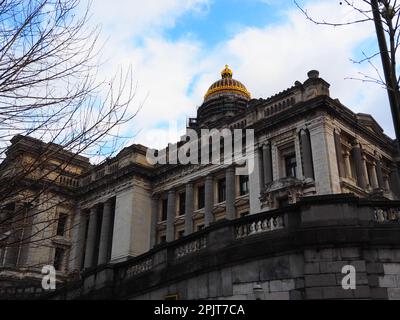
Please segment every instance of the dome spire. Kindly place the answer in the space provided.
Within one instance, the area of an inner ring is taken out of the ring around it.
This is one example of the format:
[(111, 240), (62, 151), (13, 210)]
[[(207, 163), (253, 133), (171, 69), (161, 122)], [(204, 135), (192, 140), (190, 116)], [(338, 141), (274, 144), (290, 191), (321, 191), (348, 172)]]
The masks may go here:
[(232, 78), (233, 77), (233, 73), (231, 69), (230, 69), (228, 65), (225, 65), (225, 68), (223, 69), (221, 73), (222, 79), (228, 78)]

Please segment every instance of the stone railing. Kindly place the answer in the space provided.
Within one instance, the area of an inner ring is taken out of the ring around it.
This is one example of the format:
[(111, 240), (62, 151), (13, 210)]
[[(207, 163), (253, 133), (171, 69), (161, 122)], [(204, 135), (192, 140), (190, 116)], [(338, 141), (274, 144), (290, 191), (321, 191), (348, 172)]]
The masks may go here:
[(126, 271), (124, 275), (123, 274), (123, 278), (131, 278), (138, 275), (151, 270), (153, 267), (153, 259), (151, 258), (149, 258), (145, 260), (133, 265), (126, 269)]
[[(379, 242), (382, 233), (386, 232), (389, 243), (399, 230), (400, 209), (400, 201), (381, 201), (361, 200), (350, 195), (329, 195), (325, 196), (309, 197), (302, 198), (297, 204), (276, 210), (244, 217), (233, 221), (227, 220), (218, 221), (207, 228), (199, 232), (169, 243), (159, 245), (143, 255), (129, 260), (97, 269), (90, 270), (76, 286), (82, 286), (81, 298), (90, 297), (110, 298), (127, 297), (171, 281), (176, 281), (176, 277), (191, 277), (193, 273), (198, 276), (200, 268), (221, 268), (231, 261), (237, 263), (244, 261), (249, 257), (256, 257), (267, 252), (272, 256), (280, 253), (282, 248), (292, 249), (293, 243), (293, 235), (299, 238), (297, 245), (305, 248), (319, 241), (321, 246), (325, 245), (327, 235), (333, 239), (330, 245), (341, 245), (348, 242), (341, 235), (342, 230), (350, 240), (365, 234), (365, 228), (369, 228), (372, 236), (376, 234)], [(58, 295), (66, 296), (70, 289), (67, 288)], [(376, 228), (378, 223), (386, 224), (382, 227)], [(103, 288), (107, 288), (112, 293), (107, 293)], [(265, 246), (266, 241), (272, 245)], [(310, 232), (314, 235), (309, 236)]]
[(102, 169), (96, 172), (95, 177), (96, 180), (100, 179), (104, 177), (106, 172), (105, 168), (102, 168)]
[(387, 222), (396, 222), (400, 223), (400, 208), (375, 208), (374, 211), (374, 215), (375, 221), (382, 223)]
[(207, 246), (207, 239), (204, 235), (203, 237), (196, 239), (178, 247), (175, 249), (174, 256), (177, 260), (186, 256), (194, 253), (206, 248)]
[(273, 104), (267, 106), (264, 110), (264, 117), (269, 117), (283, 111), (292, 106), (295, 105), (296, 101), (294, 97), (293, 96), (291, 97), (285, 98)]
[(109, 166), (108, 170), (109, 174), (112, 174), (118, 172), (118, 171), (120, 167), (120, 166), (119, 162), (116, 162), (110, 165)]
[(284, 229), (285, 227), (284, 218), (283, 214), (275, 216), (269, 217), (259, 218), (251, 222), (241, 224), (236, 226), (235, 233), (236, 239), (240, 239), (244, 238), (258, 234), (275, 231), (276, 230)]

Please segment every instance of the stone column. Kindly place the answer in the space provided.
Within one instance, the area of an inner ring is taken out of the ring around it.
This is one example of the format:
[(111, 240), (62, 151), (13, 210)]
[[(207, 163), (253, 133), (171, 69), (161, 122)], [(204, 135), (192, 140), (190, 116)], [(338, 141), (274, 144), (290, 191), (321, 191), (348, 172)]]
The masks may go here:
[(194, 190), (193, 183), (190, 182), (186, 184), (185, 199), (185, 236), (189, 235), (194, 232), (193, 231), (193, 217), (192, 217), (194, 210)]
[(339, 175), (341, 177), (345, 177), (345, 170), (343, 162), (343, 153), (340, 135), (339, 133), (335, 131), (334, 133), (335, 145), (337, 161), (338, 165)]
[(384, 190), (386, 191), (390, 191), (391, 187), (390, 189), (389, 177), (385, 177), (384, 180)]
[(214, 180), (212, 176), (207, 176), (205, 182), (205, 214), (204, 218), (205, 226), (206, 227), (210, 226), (214, 219), (213, 215), (214, 199)]
[(367, 188), (371, 187), (370, 186), (369, 175), (367, 163), (367, 159), (365, 155), (362, 155), (362, 168), (364, 172), (365, 179), (366, 179)]
[(400, 198), (400, 181), (399, 172), (397, 166), (393, 165), (391, 168), (390, 179), (390, 186), (393, 193), (397, 198)]
[(301, 130), (300, 134), (302, 153), (303, 157), (304, 175), (305, 178), (309, 178), (314, 179), (313, 161), (312, 156), (311, 142), (310, 139), (308, 132), (304, 130)]
[(90, 268), (94, 266), (94, 259), (95, 247), (97, 228), (98, 219), (97, 212), (97, 208), (96, 206), (90, 209), (89, 218), (88, 235), (87, 233), (86, 247), (84, 263), (84, 269)]
[(160, 199), (159, 196), (153, 196), (151, 200), (151, 222), (150, 241), (150, 249), (152, 249), (157, 243), (157, 229), (159, 217), (159, 203)]
[(176, 194), (175, 190), (170, 190), (168, 193), (168, 199), (167, 220), (166, 242), (171, 242), (175, 240), (175, 229), (176, 209)]
[(20, 248), (21, 232), (18, 227), (24, 219), (25, 212), (24, 205), (18, 202), (15, 207), (14, 212), (10, 212), (11, 216), (8, 216), (7, 223), (4, 225), (8, 226), (7, 231), (11, 232), (7, 240), (7, 245), (5, 249), (4, 266), (7, 267), (18, 267)]
[(380, 159), (379, 158), (376, 162), (376, 173), (379, 187), (382, 189), (386, 188), (385, 187), (384, 178), (383, 180), (382, 164)]
[(111, 234), (111, 228), (113, 223), (112, 218), (112, 200), (109, 200), (104, 203), (102, 221), (99, 248), (98, 265), (106, 264), (109, 258), (108, 254), (110, 250)]
[(265, 188), (264, 171), (264, 165), (262, 148), (257, 148), (257, 156), (259, 167), (258, 165), (259, 173), (258, 171), (260, 190), (262, 190)]
[(270, 143), (268, 143), (263, 145), (263, 167), (264, 183), (267, 184), (271, 183), (273, 181), (272, 164), (272, 160), (271, 147)]
[(356, 172), (358, 185), (363, 189), (367, 189), (367, 183), (365, 173), (365, 171), (363, 167), (363, 159), (361, 151), (360, 144), (356, 142), (353, 145), (352, 153), (353, 155), (353, 159), (355, 163)]
[(371, 181), (371, 185), (374, 190), (379, 188), (379, 186), (377, 176), (376, 165), (376, 161), (372, 162), (370, 172)]
[(347, 151), (345, 151), (343, 155), (344, 156), (345, 170), (345, 174), (346, 178), (352, 178), (351, 168), (350, 157), (350, 153)]
[(341, 193), (341, 188), (337, 163), (333, 130), (334, 130), (333, 124), (329, 118), (325, 116), (322, 116), (309, 122), (308, 128), (310, 135), (312, 155), (315, 180), (315, 185), (317, 194), (321, 195)]
[(229, 167), (226, 171), (226, 218), (229, 220), (234, 220), (236, 217), (236, 209), (235, 205), (236, 195), (236, 181), (235, 168), (233, 167)]
[(83, 255), (85, 236), (86, 226), (87, 222), (85, 218), (80, 209), (78, 209), (74, 216), (72, 230), (72, 242), (70, 258), (69, 265), (69, 271), (73, 271), (80, 270), (82, 266), (82, 260), (84, 259)]

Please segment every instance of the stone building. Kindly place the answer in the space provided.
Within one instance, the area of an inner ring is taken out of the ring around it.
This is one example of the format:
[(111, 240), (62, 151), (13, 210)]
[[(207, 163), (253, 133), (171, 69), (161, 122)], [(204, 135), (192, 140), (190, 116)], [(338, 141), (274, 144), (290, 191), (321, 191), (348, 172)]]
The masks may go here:
[[(189, 119), (188, 130), (199, 132), (205, 129), (254, 130), (254, 150), (247, 159), (253, 161), (255, 168), (244, 175), (236, 175), (236, 164), (151, 164), (148, 160), (148, 149), (140, 145), (133, 145), (124, 149), (115, 157), (95, 166), (90, 165), (88, 159), (79, 157), (62, 169), (56, 177), (48, 177), (52, 185), (51, 193), (62, 199), (51, 208), (55, 221), (53, 227), (45, 230), (53, 235), (45, 245), (39, 241), (34, 248), (28, 243), (18, 246), (18, 259), (13, 249), (3, 248), (0, 255), (0, 287), (3, 276), (4, 294), (17, 292), (10, 284), (17, 278), (34, 278), (43, 264), (54, 264), (65, 286), (56, 296), (70, 299), (81, 297), (156, 298), (177, 297), (185, 299), (228, 298), (253, 298), (257, 289), (264, 290), (262, 298), (391, 298), (400, 297), (400, 280), (392, 280), (393, 270), (400, 270), (399, 212), (400, 182), (396, 165), (396, 144), (370, 115), (354, 113), (338, 100), (330, 97), (329, 84), (315, 71), (309, 71), (307, 79), (267, 99), (253, 99), (245, 86), (233, 77), (232, 71), (227, 67), (221, 72), (221, 79), (210, 86), (195, 118)], [(322, 268), (349, 263), (353, 260), (361, 268), (363, 289), (359, 296), (342, 294), (337, 278), (340, 270), (323, 273)], [(23, 159), (37, 149), (23, 149), (26, 144), (39, 145), (43, 142), (17, 136), (12, 142), (8, 157), (13, 159), (15, 151)], [(352, 234), (359, 234), (359, 228), (369, 226), (371, 234), (380, 228), (382, 223), (387, 225), (387, 236), (381, 235), (381, 242), (352, 239)], [(304, 231), (307, 227), (310, 235), (316, 232), (315, 244), (301, 233), (299, 244), (281, 239)], [(23, 199), (16, 198), (12, 204), (7, 203), (2, 207), (13, 209), (23, 206)], [(329, 228), (325, 240), (319, 243), (318, 237), (323, 237), (323, 228)], [(375, 273), (367, 273), (372, 263), (380, 270)], [(381, 284), (392, 279), (390, 290)], [(376, 259), (369, 260), (363, 255), (372, 255), (376, 251)], [(5, 160), (3, 168), (10, 162), (18, 168), (18, 162)], [(189, 293), (193, 284), (200, 291)], [(379, 254), (386, 254), (389, 258), (380, 260)], [(343, 232), (343, 238), (331, 235)], [(275, 247), (268, 241), (276, 241)], [(169, 152), (174, 145), (163, 151)], [(308, 273), (314, 267), (318, 269)]]

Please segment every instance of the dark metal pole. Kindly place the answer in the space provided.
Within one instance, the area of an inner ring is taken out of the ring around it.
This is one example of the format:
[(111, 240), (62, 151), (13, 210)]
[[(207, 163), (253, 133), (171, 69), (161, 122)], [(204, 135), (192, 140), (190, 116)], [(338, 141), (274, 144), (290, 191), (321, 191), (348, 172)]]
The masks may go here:
[(388, 94), (392, 115), (397, 142), (398, 151), (400, 151), (400, 109), (399, 100), (400, 102), (397, 80), (395, 76), (392, 71), (391, 62), (387, 45), (380, 12), (377, 0), (371, 0), (371, 3), (374, 20), (378, 41), (383, 68)]

